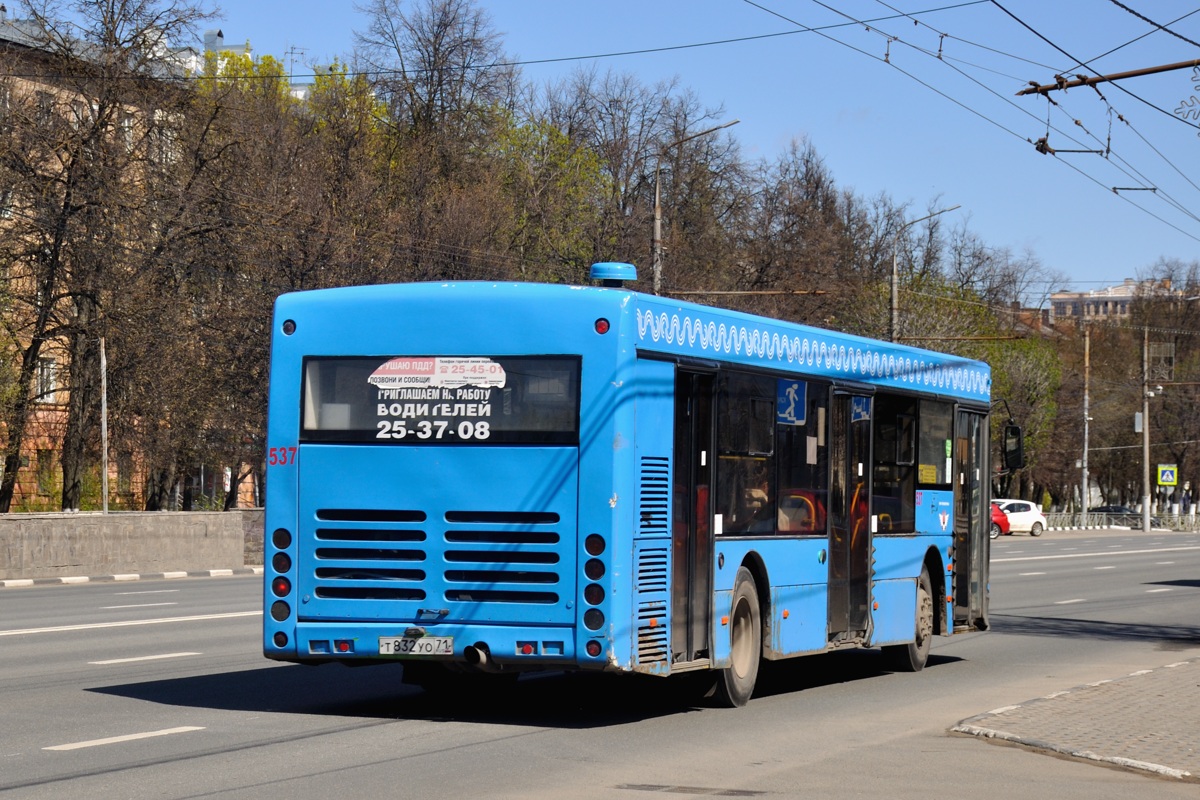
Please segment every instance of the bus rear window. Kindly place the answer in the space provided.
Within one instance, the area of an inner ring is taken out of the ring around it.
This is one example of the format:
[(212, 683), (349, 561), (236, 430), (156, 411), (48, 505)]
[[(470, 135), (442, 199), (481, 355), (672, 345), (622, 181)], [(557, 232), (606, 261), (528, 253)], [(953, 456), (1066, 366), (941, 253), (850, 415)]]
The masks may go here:
[(462, 356), (369, 357), (309, 358), (304, 361), (301, 442), (367, 442), (397, 444), (578, 444), (580, 358), (567, 356), (509, 357)]

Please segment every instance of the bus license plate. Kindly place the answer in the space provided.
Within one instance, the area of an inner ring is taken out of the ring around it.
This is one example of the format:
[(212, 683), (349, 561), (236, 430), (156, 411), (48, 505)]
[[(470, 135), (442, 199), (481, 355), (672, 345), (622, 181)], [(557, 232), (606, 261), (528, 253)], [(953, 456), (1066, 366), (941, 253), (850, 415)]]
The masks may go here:
[(453, 637), (379, 637), (379, 655), (439, 655), (448, 656), (453, 655)]

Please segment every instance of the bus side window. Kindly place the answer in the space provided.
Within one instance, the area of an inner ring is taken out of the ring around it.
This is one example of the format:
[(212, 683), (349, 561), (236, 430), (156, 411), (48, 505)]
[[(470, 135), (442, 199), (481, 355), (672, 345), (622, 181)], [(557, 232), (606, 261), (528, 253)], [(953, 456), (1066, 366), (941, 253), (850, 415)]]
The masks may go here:
[(917, 404), (916, 399), (879, 392), (875, 399), (875, 411), (873, 419), (874, 454), (873, 473), (873, 512), (878, 520), (878, 532), (883, 533), (910, 533), (915, 531), (915, 499), (916, 477), (914, 465), (916, 456)]
[(802, 413), (790, 415), (792, 421), (778, 423), (776, 433), (776, 453), (779, 481), (777, 530), (782, 534), (824, 534), (826, 525), (826, 498), (828, 490), (828, 456), (825, 432), (828, 385), (809, 381), (804, 388), (805, 401)]
[(716, 483), (716, 513), (722, 517), (722, 531), (730, 533), (774, 533), (777, 527), (775, 459), (775, 379), (738, 373), (729, 373), (724, 376), (718, 396), (717, 430), (718, 456)]

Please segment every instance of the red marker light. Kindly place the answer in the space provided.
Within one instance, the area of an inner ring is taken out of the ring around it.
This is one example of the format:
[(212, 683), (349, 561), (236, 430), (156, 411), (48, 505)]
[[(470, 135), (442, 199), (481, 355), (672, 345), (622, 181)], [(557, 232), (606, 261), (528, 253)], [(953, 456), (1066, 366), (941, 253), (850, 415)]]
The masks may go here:
[(524, 643), (521, 648), (521, 653), (525, 655), (530, 655), (535, 651), (532, 645), (528, 643)]
[(602, 335), (606, 333), (610, 330), (610, 324), (608, 320), (604, 318), (598, 318), (594, 324), (594, 328), (597, 333)]

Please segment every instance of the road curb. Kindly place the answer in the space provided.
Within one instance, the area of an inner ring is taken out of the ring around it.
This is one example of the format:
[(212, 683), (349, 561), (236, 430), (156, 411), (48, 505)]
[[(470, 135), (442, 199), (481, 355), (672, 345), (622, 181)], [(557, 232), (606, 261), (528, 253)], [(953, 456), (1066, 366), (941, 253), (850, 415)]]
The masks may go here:
[(15, 579), (0, 580), (0, 588), (25, 588), (39, 586), (57, 586), (93, 583), (124, 582), (151, 580), (258, 575), (262, 575), (264, 570), (261, 565), (242, 568), (228, 569), (216, 569), (193, 571), (173, 571), (149, 573), (127, 573), (93, 576), (73, 576), (49, 578)]

